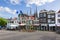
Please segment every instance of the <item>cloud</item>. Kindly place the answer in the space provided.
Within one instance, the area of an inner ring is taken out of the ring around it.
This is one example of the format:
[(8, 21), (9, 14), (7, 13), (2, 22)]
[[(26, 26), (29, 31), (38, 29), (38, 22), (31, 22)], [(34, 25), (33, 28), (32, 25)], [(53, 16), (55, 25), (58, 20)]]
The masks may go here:
[(14, 5), (18, 5), (23, 1), (26, 5), (28, 7), (32, 5), (33, 4), (37, 5), (38, 6), (44, 5), (44, 4), (53, 2), (54, 1), (56, 0), (9, 0), (10, 3)]
[(47, 2), (52, 2), (56, 0), (48, 0), (50, 1), (47, 0)]
[(16, 14), (16, 10), (13, 10), (7, 7), (2, 7), (1, 5), (0, 10), (1, 11), (7, 12), (12, 14)]
[(29, 5), (36, 4), (34, 5), (40, 6), (47, 3), (50, 3), (56, 0), (26, 0), (25, 2), (27, 7), (29, 7)]
[(19, 4), (20, 4), (20, 0), (10, 0), (10, 3), (14, 5)]

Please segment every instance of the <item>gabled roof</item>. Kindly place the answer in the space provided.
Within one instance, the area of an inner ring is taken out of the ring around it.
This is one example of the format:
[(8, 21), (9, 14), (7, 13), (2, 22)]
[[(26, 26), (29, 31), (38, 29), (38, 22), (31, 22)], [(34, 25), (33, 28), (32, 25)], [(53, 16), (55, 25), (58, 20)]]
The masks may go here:
[(48, 11), (45, 9), (42, 10), (41, 9), (39, 13), (46, 12)]
[(53, 10), (49, 10), (49, 12), (56, 12)]

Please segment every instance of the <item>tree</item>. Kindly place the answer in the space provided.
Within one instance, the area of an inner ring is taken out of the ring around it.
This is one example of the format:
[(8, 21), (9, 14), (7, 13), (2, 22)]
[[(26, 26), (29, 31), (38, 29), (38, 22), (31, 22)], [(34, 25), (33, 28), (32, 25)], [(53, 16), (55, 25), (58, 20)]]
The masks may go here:
[(0, 18), (0, 26), (6, 26), (7, 22), (7, 20), (3, 18)]

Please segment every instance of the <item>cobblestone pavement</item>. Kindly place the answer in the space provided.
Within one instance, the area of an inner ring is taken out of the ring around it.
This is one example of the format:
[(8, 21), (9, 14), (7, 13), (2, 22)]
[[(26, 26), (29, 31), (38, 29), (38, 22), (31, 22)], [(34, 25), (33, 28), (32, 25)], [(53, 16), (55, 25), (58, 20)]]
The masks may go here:
[(43, 31), (31, 32), (22, 32), (14, 31), (10, 31), (0, 30), (0, 40), (60, 40), (60, 34), (56, 34), (55, 32), (49, 32)]

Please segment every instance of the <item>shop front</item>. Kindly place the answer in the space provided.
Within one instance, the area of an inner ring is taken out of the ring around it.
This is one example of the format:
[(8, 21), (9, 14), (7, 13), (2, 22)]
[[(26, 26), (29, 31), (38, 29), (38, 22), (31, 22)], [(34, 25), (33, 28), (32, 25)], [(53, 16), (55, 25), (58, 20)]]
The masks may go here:
[(34, 24), (33, 27), (34, 30), (40, 30), (40, 28), (39, 24)]
[(19, 24), (19, 30), (25, 29), (26, 31), (26, 24)]
[(49, 24), (49, 31), (55, 31), (56, 25), (54, 24)]
[(42, 31), (46, 31), (47, 29), (47, 24), (41, 24), (40, 27)]

